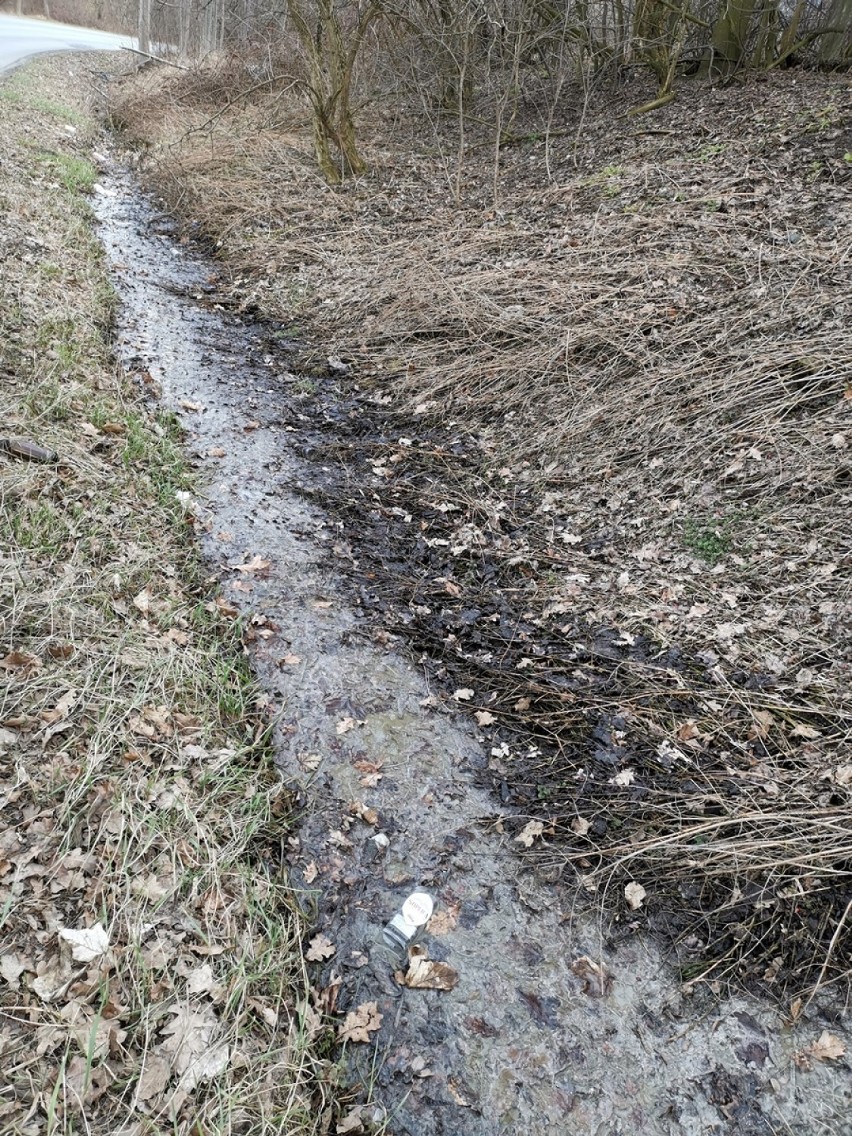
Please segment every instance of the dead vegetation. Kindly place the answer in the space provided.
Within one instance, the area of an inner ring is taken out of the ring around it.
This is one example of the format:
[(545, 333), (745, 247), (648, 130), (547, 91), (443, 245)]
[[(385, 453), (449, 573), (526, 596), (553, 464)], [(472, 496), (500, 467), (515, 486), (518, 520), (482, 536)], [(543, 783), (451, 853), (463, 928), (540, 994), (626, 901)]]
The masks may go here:
[(430, 656), (491, 738), (491, 771), (512, 832), (536, 824), (531, 851), (609, 899), (625, 925), (648, 921), (675, 940), (687, 978), (757, 982), (792, 999), (848, 992), (852, 783), (850, 774), (849, 537), (852, 352), (849, 276), (849, 88), (845, 78), (791, 73), (725, 90), (682, 84), (678, 100), (639, 122), (620, 113), (650, 92), (635, 89), (564, 103), (547, 128), (531, 110), (499, 153), (487, 124), (430, 123), (422, 110), (361, 114), (372, 174), (332, 192), (311, 167), (310, 140), (286, 91), (216, 105), (195, 85), (156, 72), (129, 85), (114, 110), (132, 140), (146, 143), (145, 171), (176, 209), (214, 241), (232, 273), (232, 302), (272, 317), (321, 357), (333, 353), (353, 361), (356, 386), (334, 383), (316, 398), (329, 431), (316, 450), (338, 470), (337, 489), (322, 498), (344, 518), (358, 554), (357, 587), (390, 628)]
[(248, 675), (236, 613), (220, 602), (196, 557), (192, 527), (184, 506), (192, 487), (175, 421), (143, 404), (117, 369), (108, 340), (114, 302), (84, 194), (97, 176), (89, 155), (99, 136), (87, 98), (94, 80), (83, 62), (66, 56), (5, 77), (0, 86), (2, 226), (0, 264), (0, 358), (3, 434), (34, 440), (59, 452), (58, 464), (28, 463), (9, 451), (0, 453), (0, 514), (4, 536), (0, 565), (0, 672), (0, 920), (4, 938), (0, 956), (0, 1130), (22, 1136), (79, 1132), (106, 1134), (328, 1132), (335, 1122), (338, 1073), (320, 1053), (327, 1029), (313, 1007), (300, 944), (307, 929), (281, 867), (289, 832), (290, 799), (272, 765), (262, 698)]

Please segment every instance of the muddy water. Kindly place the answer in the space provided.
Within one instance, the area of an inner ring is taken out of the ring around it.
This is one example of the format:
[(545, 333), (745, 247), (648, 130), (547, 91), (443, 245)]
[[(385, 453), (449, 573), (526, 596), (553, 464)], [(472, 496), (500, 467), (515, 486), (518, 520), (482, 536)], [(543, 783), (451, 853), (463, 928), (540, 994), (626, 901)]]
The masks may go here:
[[(305, 502), (299, 444), (313, 429), (304, 382), (288, 371), (286, 352), (271, 357), (253, 330), (204, 300), (211, 267), (171, 239), (163, 218), (118, 169), (106, 171), (96, 202), (103, 240), (122, 302), (119, 351), (127, 368), (149, 372), (184, 424), (206, 488), (200, 505), (205, 553), (220, 574), (229, 600), (254, 619), (253, 663), (275, 713), (278, 762), (306, 801), (305, 820), (290, 858), (291, 880), (317, 908), (318, 928), (337, 950), (316, 972), (317, 985), (339, 984), (337, 1006), (343, 1010), (376, 1001), (383, 1020), (371, 1043), (348, 1045), (349, 1065), (389, 1115), (388, 1131), (409, 1136), (704, 1134), (852, 1133), (852, 1089), (845, 1060), (800, 1071), (792, 1055), (817, 1039), (826, 1023), (813, 1017), (791, 1030), (772, 1006), (739, 998), (718, 1003), (685, 995), (651, 943), (635, 938), (611, 952), (595, 922), (574, 912), (571, 891), (523, 870), (500, 828), (496, 804), (475, 786), (475, 772), (486, 758), (474, 728), (441, 705), (410, 661), (369, 643), (358, 615), (335, 582), (334, 558), (348, 556), (358, 542)], [(422, 940), (429, 955), (458, 971), (458, 984), (451, 991), (407, 989), (393, 977), (400, 965), (382, 944), (381, 929), (416, 884), (434, 895), (439, 917)]]

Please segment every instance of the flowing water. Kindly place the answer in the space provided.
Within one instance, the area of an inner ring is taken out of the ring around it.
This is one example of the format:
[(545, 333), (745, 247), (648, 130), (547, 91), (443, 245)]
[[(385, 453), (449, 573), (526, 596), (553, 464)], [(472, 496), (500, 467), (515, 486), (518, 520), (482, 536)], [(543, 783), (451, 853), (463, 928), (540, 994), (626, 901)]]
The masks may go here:
[[(120, 169), (107, 163), (96, 200), (103, 241), (122, 302), (117, 349), (127, 369), (150, 376), (163, 402), (180, 416), (205, 489), (197, 509), (205, 554), (221, 578), (225, 596), (252, 620), (252, 662), (275, 715), (278, 764), (305, 803), (305, 818), (289, 858), (292, 883), (317, 910), (317, 929), (337, 948), (333, 957), (316, 967), (317, 986), (338, 986), (338, 1010), (375, 1002), (383, 1020), (369, 1042), (347, 1045), (348, 1067), (387, 1112), (390, 1132), (412, 1136), (705, 1134), (852, 1133), (852, 1084), (846, 1059), (800, 1071), (792, 1055), (817, 1039), (826, 1023), (815, 1018), (790, 1028), (776, 1008), (741, 996), (715, 1003), (705, 994), (686, 995), (653, 944), (638, 935), (611, 951), (597, 921), (576, 911), (571, 889), (523, 867), (500, 828), (498, 804), (478, 787), (476, 773), (487, 759), (473, 725), (445, 708), (410, 660), (369, 640), (368, 629), (338, 583), (334, 560), (348, 556), (357, 541), (307, 502), (303, 486), (309, 478), (299, 447), (315, 433), (305, 381), (289, 371), (287, 350), (273, 351), (254, 328), (211, 303), (211, 263), (174, 240), (167, 220)], [(400, 964), (382, 943), (382, 928), (416, 885), (435, 897), (437, 917), (421, 941), (429, 956), (459, 973), (453, 990), (409, 989), (394, 978)]]

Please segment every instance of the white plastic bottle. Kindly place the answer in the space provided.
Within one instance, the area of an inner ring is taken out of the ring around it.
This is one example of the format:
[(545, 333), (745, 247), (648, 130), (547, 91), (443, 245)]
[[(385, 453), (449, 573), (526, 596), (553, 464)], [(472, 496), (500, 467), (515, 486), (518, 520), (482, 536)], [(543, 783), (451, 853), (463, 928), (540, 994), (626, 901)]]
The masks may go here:
[(383, 933), (383, 938), (386, 945), (400, 951), (404, 951), (416, 937), (432, 915), (434, 903), (431, 896), (427, 892), (416, 891), (408, 897), (399, 910), (385, 927)]

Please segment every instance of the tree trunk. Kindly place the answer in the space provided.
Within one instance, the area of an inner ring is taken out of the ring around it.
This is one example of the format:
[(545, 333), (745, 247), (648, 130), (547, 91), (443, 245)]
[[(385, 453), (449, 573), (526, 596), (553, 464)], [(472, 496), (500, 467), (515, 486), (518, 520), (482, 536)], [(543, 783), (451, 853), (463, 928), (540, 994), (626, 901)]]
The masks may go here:
[(151, 0), (139, 0), (138, 15), (138, 40), (139, 50), (150, 55), (151, 47), (150, 37), (151, 29)]
[(826, 33), (822, 36), (819, 48), (819, 61), (825, 65), (845, 64), (852, 60), (852, 0), (833, 0), (829, 8), (828, 15), (825, 21)]
[(734, 73), (747, 63), (747, 40), (756, 0), (727, 0), (723, 13), (714, 24), (712, 40), (713, 56), (710, 73), (724, 77)]
[(341, 167), (334, 159), (332, 147), (338, 151), (344, 172), (358, 175), (366, 171), (367, 166), (358, 150), (351, 106), (351, 89), (356, 59), (366, 31), (379, 14), (379, 7), (372, 3), (364, 10), (356, 27), (350, 31), (348, 45), (334, 0), (317, 0), (316, 10), (309, 15), (316, 20), (315, 31), (311, 26), (305, 0), (287, 0), (288, 12), (301, 45), (309, 70), (308, 93), (312, 116), (315, 155), (323, 176), (332, 184), (341, 181)]

